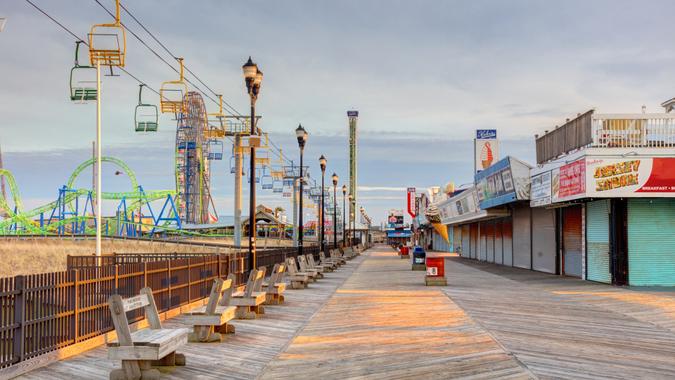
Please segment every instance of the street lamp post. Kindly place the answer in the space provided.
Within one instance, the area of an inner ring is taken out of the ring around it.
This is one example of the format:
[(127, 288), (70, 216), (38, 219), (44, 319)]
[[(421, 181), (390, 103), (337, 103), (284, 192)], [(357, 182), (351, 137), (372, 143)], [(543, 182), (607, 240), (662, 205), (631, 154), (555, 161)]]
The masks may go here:
[(321, 237), (320, 246), (320, 250), (325, 252), (325, 204), (324, 199), (325, 179), (326, 159), (322, 154), (319, 160), (322, 174), (321, 195), (321, 205), (320, 218), (321, 226), (320, 233)]
[(303, 159), (304, 147), (308, 137), (306, 130), (300, 124), (296, 130), (295, 129), (298, 143), (300, 150), (300, 167), (299, 176), (300, 188), (299, 205), (298, 240), (298, 254), (301, 255), (303, 254), (303, 238), (304, 234), (303, 229), (303, 186), (304, 182), (303, 171)]
[[(255, 150), (254, 144), (250, 144), (250, 166), (249, 170), (250, 182), (249, 217), (249, 242), (248, 246), (249, 256), (249, 268), (252, 269), (256, 268), (256, 247), (255, 243), (257, 231), (256, 228), (256, 217), (255, 213), (256, 209), (255, 166), (256, 165)], [(247, 89), (250, 99), (250, 135), (253, 136), (257, 134), (257, 128), (255, 120), (255, 106), (258, 96), (263, 78), (263, 74), (252, 60), (250, 56), (248, 60), (242, 67)]]
[(336, 210), (337, 212), (336, 201), (336, 192), (338, 180), (339, 178), (336, 173), (333, 173), (332, 178), (334, 192), (333, 197), (334, 202), (333, 203), (333, 247), (336, 248), (337, 246), (337, 215)]
[(342, 243), (343, 247), (346, 246), (346, 231), (345, 227), (346, 215), (346, 201), (345, 203), (346, 197), (347, 187), (348, 186), (344, 185), (342, 186), (343, 202), (342, 223)]

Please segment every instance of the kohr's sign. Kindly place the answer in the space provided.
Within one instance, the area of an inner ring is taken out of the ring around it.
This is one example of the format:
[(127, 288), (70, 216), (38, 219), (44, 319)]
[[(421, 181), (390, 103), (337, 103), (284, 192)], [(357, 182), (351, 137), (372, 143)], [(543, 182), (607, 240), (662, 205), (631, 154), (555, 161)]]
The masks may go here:
[(497, 130), (495, 129), (479, 129), (477, 130), (476, 131), (476, 139), (496, 139), (497, 137)]

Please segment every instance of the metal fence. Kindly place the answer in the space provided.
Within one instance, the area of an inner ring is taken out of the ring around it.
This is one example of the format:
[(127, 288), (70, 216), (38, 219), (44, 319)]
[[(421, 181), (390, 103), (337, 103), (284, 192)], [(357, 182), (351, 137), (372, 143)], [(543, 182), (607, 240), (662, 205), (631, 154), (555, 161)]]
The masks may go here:
[[(68, 256), (67, 271), (0, 278), (0, 368), (4, 368), (34, 357), (104, 334), (114, 329), (107, 302), (110, 295), (117, 294), (128, 297), (138, 294), (141, 288), (148, 286), (152, 289), (159, 313), (170, 310), (207, 297), (213, 281), (216, 277), (226, 278), (231, 272), (236, 275), (238, 285), (246, 281), (249, 263), (248, 253), (245, 249), (231, 254), (186, 254), (180, 253), (158, 254), (118, 254), (100, 257), (90, 256)], [(257, 264), (271, 269), (274, 264), (282, 262), (288, 257), (297, 257), (297, 247), (285, 247), (257, 251)], [(141, 320), (145, 317), (141, 310), (128, 314), (130, 322)], [(304, 254), (312, 254), (318, 259), (319, 248), (315, 246), (304, 247)]]

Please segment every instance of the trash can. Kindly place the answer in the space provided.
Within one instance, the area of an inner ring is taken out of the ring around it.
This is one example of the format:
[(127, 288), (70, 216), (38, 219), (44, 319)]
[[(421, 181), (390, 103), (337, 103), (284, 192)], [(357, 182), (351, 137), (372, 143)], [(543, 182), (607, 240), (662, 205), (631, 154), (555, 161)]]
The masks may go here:
[(400, 251), (400, 257), (403, 259), (408, 259), (409, 257), (409, 247), (407, 246), (401, 246)]
[(422, 247), (418, 246), (416, 246), (413, 251), (413, 255), (412, 268), (413, 271), (424, 271), (426, 268), (425, 263), (426, 253)]
[(445, 257), (442, 255), (434, 256), (436, 255), (431, 255), (426, 258), (426, 271), (425, 282), (426, 286), (447, 286), (447, 281), (445, 277), (444, 270)]

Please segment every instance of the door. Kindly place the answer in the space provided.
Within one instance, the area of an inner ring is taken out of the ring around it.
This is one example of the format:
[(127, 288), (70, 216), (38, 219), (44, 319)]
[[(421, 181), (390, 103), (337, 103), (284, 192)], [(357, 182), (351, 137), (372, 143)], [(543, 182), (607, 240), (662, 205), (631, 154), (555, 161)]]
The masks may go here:
[(556, 235), (555, 210), (543, 208), (532, 208), (532, 265), (534, 270), (555, 274), (556, 272)]
[[(627, 219), (628, 237), (627, 244), (628, 264), (625, 270), (624, 283), (637, 286), (675, 286), (675, 201), (671, 198), (660, 198), (658, 199), (629, 199), (627, 206)], [(617, 208), (613, 208), (613, 212), (617, 212)]]
[(564, 275), (576, 277), (581, 277), (582, 273), (582, 209), (580, 205), (566, 207), (562, 210), (563, 220), (563, 260), (562, 266)]
[(502, 232), (503, 240), (503, 264), (509, 266), (513, 266), (513, 247), (512, 236), (513, 232), (512, 227), (512, 220), (510, 217), (503, 220)]
[(486, 223), (486, 256), (487, 256), (486, 260), (491, 263), (495, 263), (494, 252), (494, 223), (495, 222), (491, 221)]
[(478, 251), (479, 239), (479, 227), (478, 223), (472, 223), (471, 225), (470, 223), (471, 247), (471, 251), (474, 259), (479, 259)]
[(612, 283), (612, 276), (610, 270), (610, 199), (594, 201), (586, 203), (586, 230), (587, 252), (587, 279), (593, 281), (608, 283)]
[[(630, 263), (628, 241), (628, 201), (614, 198), (611, 202), (610, 233), (611, 244), (610, 255), (610, 268), (612, 275), (612, 280), (615, 285), (628, 285), (630, 280), (632, 285), (652, 285), (653, 272), (662, 269), (662, 263), (659, 259), (660, 254), (653, 255), (645, 254), (650, 246), (658, 252), (669, 252), (663, 237), (672, 234), (667, 226), (672, 224), (672, 215), (661, 213), (663, 204), (657, 204), (655, 208), (652, 200), (631, 200), (631, 242), (643, 241), (643, 244), (634, 247), (632, 251), (636, 252), (634, 263), (635, 267), (634, 276), (629, 276)], [(659, 241), (658, 245), (653, 242)]]
[(499, 264), (503, 264), (503, 246), (502, 244), (503, 224), (502, 220), (496, 220), (495, 223), (494, 246), (494, 255), (495, 263)]
[(527, 269), (531, 269), (531, 217), (529, 205), (528, 206), (516, 205), (513, 210), (513, 266)]

